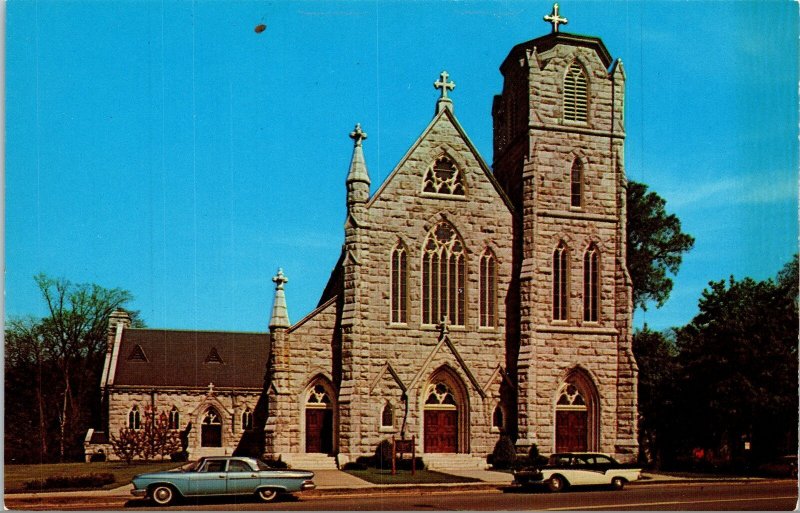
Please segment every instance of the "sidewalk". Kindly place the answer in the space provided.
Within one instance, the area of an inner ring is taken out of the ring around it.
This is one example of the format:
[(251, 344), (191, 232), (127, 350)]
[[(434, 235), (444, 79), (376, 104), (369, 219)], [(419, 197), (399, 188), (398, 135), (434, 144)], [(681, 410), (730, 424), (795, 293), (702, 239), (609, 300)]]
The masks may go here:
[[(311, 494), (345, 493), (350, 491), (376, 492), (398, 491), (412, 489), (428, 490), (435, 488), (442, 490), (466, 490), (495, 489), (512, 485), (513, 477), (511, 473), (474, 469), (448, 469), (441, 472), (453, 475), (478, 479), (478, 482), (454, 483), (386, 485), (370, 483), (340, 470), (315, 470), (314, 482), (317, 486), (316, 490), (302, 493)], [(681, 476), (643, 472), (641, 480), (629, 483), (629, 486), (634, 486), (661, 483), (722, 482), (756, 482), (769, 480), (768, 478), (748, 477), (715, 476), (711, 475)], [(64, 491), (4, 494), (5, 498), (25, 500), (64, 497), (117, 497), (131, 499), (132, 484), (127, 484), (116, 488), (105, 490)]]

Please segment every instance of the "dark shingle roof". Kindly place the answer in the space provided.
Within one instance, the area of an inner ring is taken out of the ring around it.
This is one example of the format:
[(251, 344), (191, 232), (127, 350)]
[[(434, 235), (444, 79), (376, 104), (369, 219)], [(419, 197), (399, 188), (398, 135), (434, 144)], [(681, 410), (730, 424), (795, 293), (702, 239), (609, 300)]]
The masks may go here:
[(237, 387), (242, 388), (262, 388), (269, 351), (269, 335), (265, 333), (248, 333), (137, 329), (125, 329), (123, 333), (116, 364), (114, 384), (120, 386), (185, 387), (206, 387), (212, 382), (215, 388)]

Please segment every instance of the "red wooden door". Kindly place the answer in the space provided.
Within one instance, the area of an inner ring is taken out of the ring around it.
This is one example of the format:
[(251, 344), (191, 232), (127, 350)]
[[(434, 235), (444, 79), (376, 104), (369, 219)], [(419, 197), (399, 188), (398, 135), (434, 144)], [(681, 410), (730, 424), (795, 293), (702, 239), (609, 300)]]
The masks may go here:
[(563, 452), (588, 451), (588, 415), (586, 411), (556, 411), (556, 452)]
[(306, 453), (324, 453), (329, 454), (332, 450), (332, 410), (328, 409), (306, 409)]
[(424, 413), (424, 448), (425, 452), (436, 453), (455, 453), (458, 449), (458, 412), (454, 410), (426, 410)]

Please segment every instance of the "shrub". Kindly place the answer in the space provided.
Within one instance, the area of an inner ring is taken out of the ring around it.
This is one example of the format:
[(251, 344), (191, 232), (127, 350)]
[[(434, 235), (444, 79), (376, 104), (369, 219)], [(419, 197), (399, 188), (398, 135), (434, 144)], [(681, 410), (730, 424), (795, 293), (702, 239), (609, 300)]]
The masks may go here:
[(372, 456), (360, 456), (356, 458), (355, 463), (362, 465), (365, 467), (373, 467), (375, 466), (374, 461), (374, 457)]
[(387, 468), (391, 468), (392, 448), (392, 440), (384, 439), (377, 445), (373, 461), (373, 465), (377, 468), (385, 469)]
[(343, 470), (347, 471), (348, 470), (367, 470), (367, 465), (360, 463), (357, 461), (353, 462), (349, 462), (344, 465), (342, 469)]
[(512, 467), (516, 459), (516, 450), (514, 444), (508, 435), (501, 435), (494, 448), (492, 455), (492, 464), (495, 469), (508, 469)]
[(529, 464), (533, 466), (540, 467), (547, 464), (548, 458), (539, 454), (538, 448), (536, 444), (532, 444), (529, 451), (528, 456), (528, 460)]
[(115, 482), (115, 477), (110, 473), (92, 473), (90, 474), (82, 474), (67, 476), (51, 476), (44, 479), (38, 479), (25, 482), (23, 486), (27, 490), (43, 490), (63, 488), (98, 488)]
[(171, 461), (176, 462), (184, 462), (188, 461), (188, 453), (189, 452), (181, 450), (183, 451), (179, 451), (171, 453), (170, 456)]
[[(396, 470), (411, 470), (412, 466), (412, 462), (411, 458), (403, 459), (396, 459)], [(422, 457), (417, 456), (416, 459), (415, 470), (421, 470), (425, 469), (425, 465)], [(391, 461), (388, 462), (388, 468), (391, 468)]]
[(89, 462), (105, 462), (106, 460), (106, 456), (104, 452), (103, 453), (101, 448), (99, 451), (90, 455)]

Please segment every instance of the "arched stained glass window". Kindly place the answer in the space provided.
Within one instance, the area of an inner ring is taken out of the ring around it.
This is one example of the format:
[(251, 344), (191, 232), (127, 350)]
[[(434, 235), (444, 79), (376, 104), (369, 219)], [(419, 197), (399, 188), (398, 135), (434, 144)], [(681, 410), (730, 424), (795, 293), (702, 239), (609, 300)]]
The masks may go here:
[(487, 249), (481, 257), (480, 262), (480, 289), (479, 293), (480, 297), (479, 311), (480, 326), (485, 327), (494, 327), (496, 323), (496, 258), (490, 249)]
[(402, 244), (398, 244), (392, 252), (391, 261), (391, 322), (396, 323), (407, 323), (407, 253), (406, 249)]
[(497, 404), (493, 412), (492, 419), (492, 427), (502, 430), (504, 426), (504, 415), (503, 410), (500, 404)]
[(444, 319), (451, 325), (463, 326), (465, 315), (465, 298), (466, 278), (465, 249), (463, 243), (451, 225), (443, 221), (431, 231), (426, 239), (423, 249), (422, 274), (422, 315), (424, 324), (435, 324)]
[(599, 315), (599, 252), (596, 246), (591, 245), (584, 255), (584, 289), (583, 293), (584, 299), (584, 321), (594, 322), (598, 321)]
[(568, 304), (568, 253), (566, 245), (563, 242), (558, 245), (553, 254), (553, 320), (567, 320)]
[(465, 194), (462, 176), (459, 170), (452, 160), (445, 156), (439, 156), (426, 171), (423, 184), (423, 192), (461, 196)]
[(582, 122), (587, 121), (588, 107), (588, 90), (586, 73), (578, 62), (573, 62), (568, 69), (565, 75), (564, 81), (563, 114), (566, 120)]

